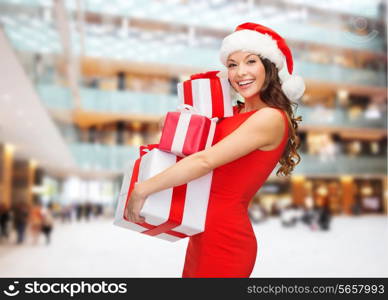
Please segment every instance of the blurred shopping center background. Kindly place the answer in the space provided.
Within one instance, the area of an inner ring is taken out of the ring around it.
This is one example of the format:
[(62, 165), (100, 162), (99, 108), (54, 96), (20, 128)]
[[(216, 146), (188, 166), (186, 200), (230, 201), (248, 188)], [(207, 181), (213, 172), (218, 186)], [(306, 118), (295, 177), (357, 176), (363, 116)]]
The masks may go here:
[[(289, 0), (260, 1), (254, 0), (155, 0), (151, 1), (129, 0), (72, 0), (0, 0), (0, 212), (11, 219), (21, 215), (24, 208), (32, 215), (38, 201), (51, 210), (55, 222), (99, 215), (112, 218), (124, 171), (138, 155), (138, 145), (157, 143), (160, 136), (158, 123), (163, 114), (177, 107), (176, 84), (193, 73), (222, 68), (217, 55), (221, 40), (240, 23), (250, 21), (263, 24), (274, 29), (286, 38), (295, 58), (295, 72), (305, 78), (307, 89), (295, 113), (303, 119), (299, 129), (301, 162), (290, 177), (276, 177), (274, 172), (252, 201), (250, 216), (255, 223), (267, 216), (276, 216), (291, 208), (303, 210), (325, 207), (331, 216), (387, 216), (387, 55), (386, 2), (378, 0), (323, 0), (319, 1)], [(13, 238), (14, 228), (9, 221), (6, 229), (9, 239)], [(285, 217), (285, 224), (291, 225), (289, 212)]]

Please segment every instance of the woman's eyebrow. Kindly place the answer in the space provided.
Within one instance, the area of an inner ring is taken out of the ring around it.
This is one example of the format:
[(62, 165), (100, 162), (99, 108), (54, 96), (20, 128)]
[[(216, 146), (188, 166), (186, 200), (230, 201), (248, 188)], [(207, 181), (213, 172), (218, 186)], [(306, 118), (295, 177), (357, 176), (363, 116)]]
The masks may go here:
[[(254, 54), (247, 54), (244, 58), (244, 60), (250, 57), (251, 56), (257, 56)], [(228, 63), (230, 61), (235, 62), (233, 59), (228, 59)]]

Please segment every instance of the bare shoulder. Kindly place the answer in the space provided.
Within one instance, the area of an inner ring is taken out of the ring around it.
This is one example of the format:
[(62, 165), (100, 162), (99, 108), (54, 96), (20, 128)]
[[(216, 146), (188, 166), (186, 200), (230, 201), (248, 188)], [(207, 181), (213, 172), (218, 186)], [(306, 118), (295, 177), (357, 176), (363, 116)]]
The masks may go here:
[(211, 169), (213, 169), (235, 160), (248, 154), (256, 150), (270, 150), (276, 146), (281, 140), (284, 127), (284, 122), (281, 115), (282, 114), (279, 110), (269, 107), (265, 107), (251, 114), (245, 121), (227, 136), (211, 147), (198, 153)]
[(276, 127), (283, 128), (284, 124), (284, 120), (282, 114), (282, 112), (278, 109), (271, 107), (265, 107), (253, 113), (250, 117), (256, 124), (259, 124), (268, 128), (272, 128)]
[(278, 109), (270, 107), (265, 107), (256, 112), (252, 115), (253, 119), (253, 123), (255, 123), (256, 128), (260, 130), (261, 135), (267, 136), (267, 145), (262, 145), (258, 148), (259, 150), (268, 151), (275, 149), (280, 143), (284, 134), (285, 126), (286, 126), (282, 114), (282, 112)]
[(253, 114), (256, 115), (265, 115), (271, 117), (271, 116), (277, 118), (282, 118), (281, 115), (281, 109), (279, 109), (272, 107), (265, 107), (261, 109), (260, 109)]

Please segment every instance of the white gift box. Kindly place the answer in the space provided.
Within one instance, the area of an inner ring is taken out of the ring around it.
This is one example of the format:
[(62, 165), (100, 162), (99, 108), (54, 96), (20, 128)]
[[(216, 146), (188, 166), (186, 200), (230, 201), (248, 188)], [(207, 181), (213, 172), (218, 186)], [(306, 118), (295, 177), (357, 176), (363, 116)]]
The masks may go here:
[[(212, 176), (211, 172), (184, 185), (168, 189), (152, 194), (148, 196), (140, 213), (145, 219), (145, 223), (141, 224), (130, 222), (124, 218), (124, 212), (128, 195), (129, 186), (135, 166), (125, 174), (117, 206), (114, 223), (115, 225), (136, 231), (170, 241), (176, 241), (188, 236), (200, 233), (205, 230), (205, 225), (207, 209), (210, 192)], [(137, 181), (141, 182), (158, 174), (176, 163), (178, 158), (176, 155), (162, 151), (158, 149), (153, 149), (141, 157), (139, 165), (138, 177)], [(170, 216), (175, 216), (175, 219), (171, 220)], [(178, 223), (176, 217), (176, 216), (178, 216)]]
[(200, 114), (212, 119), (215, 117), (220, 118), (233, 116), (233, 110), (230, 92), (230, 85), (227, 78), (221, 78), (215, 75), (219, 72), (217, 71), (211, 71), (209, 72), (192, 75), (190, 80), (178, 83), (177, 88), (179, 103), (193, 106)]

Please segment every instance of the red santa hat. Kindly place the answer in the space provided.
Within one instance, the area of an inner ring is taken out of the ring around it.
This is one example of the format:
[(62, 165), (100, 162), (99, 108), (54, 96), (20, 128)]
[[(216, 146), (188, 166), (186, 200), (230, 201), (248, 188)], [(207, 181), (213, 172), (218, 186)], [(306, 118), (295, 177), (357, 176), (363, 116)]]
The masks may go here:
[[(220, 58), (222, 63), (227, 67), (227, 60), (230, 54), (236, 51), (242, 51), (251, 52), (269, 60), (274, 63), (278, 70), (281, 83), (282, 90), (289, 99), (294, 101), (299, 99), (303, 94), (305, 90), (305, 85), (303, 80), (300, 76), (292, 75), (293, 69), (293, 61), (292, 54), (284, 39), (277, 33), (271, 29), (262, 25), (248, 22), (249, 23), (244, 23), (236, 27), (235, 31), (223, 39), (220, 51)], [(287, 68), (283, 68), (285, 64)]]

